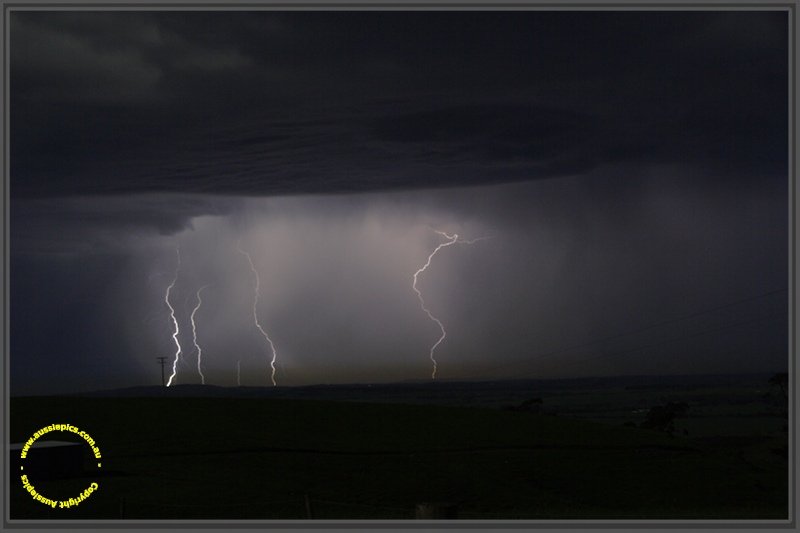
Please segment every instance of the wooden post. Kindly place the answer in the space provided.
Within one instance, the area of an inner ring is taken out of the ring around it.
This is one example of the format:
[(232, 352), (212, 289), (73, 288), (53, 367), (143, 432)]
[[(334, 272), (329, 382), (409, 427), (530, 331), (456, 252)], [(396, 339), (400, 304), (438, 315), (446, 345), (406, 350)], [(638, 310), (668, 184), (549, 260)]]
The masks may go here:
[(453, 519), (457, 519), (457, 507), (455, 504), (429, 503), (421, 503), (416, 505), (415, 516), (416, 520), (430, 520)]
[(305, 505), (307, 516), (308, 519), (313, 520), (314, 518), (313, 508), (310, 496), (309, 494), (305, 494), (304, 497), (305, 501)]

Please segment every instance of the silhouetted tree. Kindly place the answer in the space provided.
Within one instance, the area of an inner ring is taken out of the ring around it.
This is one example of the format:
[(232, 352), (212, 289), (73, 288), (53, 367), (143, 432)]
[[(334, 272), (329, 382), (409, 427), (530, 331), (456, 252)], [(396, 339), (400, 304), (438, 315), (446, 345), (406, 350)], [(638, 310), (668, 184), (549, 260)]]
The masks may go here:
[(684, 402), (671, 402), (663, 406), (657, 405), (652, 407), (648, 412), (646, 420), (641, 423), (640, 427), (666, 432), (671, 434), (674, 433), (674, 419), (678, 416), (683, 415), (689, 408), (688, 404)]
[(534, 397), (536, 398), (531, 398), (522, 402), (520, 405), (508, 408), (508, 410), (523, 412), (535, 413), (539, 414), (543, 400), (539, 397)]
[(774, 387), (774, 386), (778, 386), (783, 397), (788, 398), (787, 390), (788, 386), (788, 372), (781, 373), (777, 373), (769, 379), (769, 384)]
[[(777, 373), (769, 379), (769, 383), (772, 389), (763, 396), (778, 409), (778, 416), (784, 416), (788, 414), (788, 372), (784, 372), (782, 373)], [(776, 386), (777, 386), (780, 391), (780, 395), (776, 399), (772, 392)]]

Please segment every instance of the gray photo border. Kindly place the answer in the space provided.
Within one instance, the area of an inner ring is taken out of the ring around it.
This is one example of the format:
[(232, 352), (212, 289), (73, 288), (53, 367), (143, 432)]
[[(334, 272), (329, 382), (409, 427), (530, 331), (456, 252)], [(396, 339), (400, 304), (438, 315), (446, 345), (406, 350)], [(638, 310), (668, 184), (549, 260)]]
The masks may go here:
[[(1, 529), (82, 531), (92, 529), (124, 529), (131, 531), (186, 529), (209, 531), (260, 529), (295, 531), (360, 530), (379, 529), (422, 532), (445, 530), (498, 531), (547, 531), (572, 532), (593, 530), (700, 531), (713, 529), (758, 531), (797, 530), (797, 426), (795, 417), (800, 407), (797, 392), (797, 301), (796, 286), (798, 217), (797, 206), (800, 196), (797, 185), (797, 83), (796, 61), (798, 50), (796, 30), (799, 21), (798, 0), (765, 3), (713, 0), (702, 2), (656, 2), (627, 0), (606, 2), (588, 0), (556, 2), (529, 0), (499, 2), (458, 0), (439, 0), (435, 2), (391, 0), (370, 0), (338, 2), (334, 0), (305, 1), (301, 3), (238, 0), (228, 3), (217, 0), (173, 0), (169, 2), (98, 0), (78, 2), (52, 0), (47, 2), (0, 0), (2, 4), (2, 43), (3, 83), (1, 88), (3, 133), (2, 138), (2, 201), (0, 205), (3, 229), (3, 281), (0, 293), (3, 303), (1, 339), (3, 348), (2, 430), (8, 436), (10, 424), (7, 398), (10, 390), (9, 297), (10, 288), (9, 255), (10, 251), (9, 216), (10, 209), (9, 186), (10, 173), (8, 140), (10, 135), (9, 114), (9, 43), (10, 11), (17, 10), (279, 10), (459, 10), (467, 9), (506, 10), (775, 10), (788, 12), (790, 33), (788, 105), (789, 113), (789, 178), (788, 183), (789, 233), (789, 372), (792, 378), (789, 407), (789, 519), (769, 521), (588, 521), (432, 521), (260, 521), (170, 521), (132, 520), (83, 522), (73, 521), (10, 521), (9, 496), (10, 480), (4, 475), (1, 487), (3, 514)], [(9, 472), (8, 443), (3, 439), (3, 472)]]

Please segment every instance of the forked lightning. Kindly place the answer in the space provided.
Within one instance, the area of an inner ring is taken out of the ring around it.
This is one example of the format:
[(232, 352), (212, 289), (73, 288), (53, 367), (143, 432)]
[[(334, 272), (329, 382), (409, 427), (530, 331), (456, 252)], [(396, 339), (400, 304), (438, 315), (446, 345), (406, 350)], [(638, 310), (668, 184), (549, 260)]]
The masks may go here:
[(201, 294), (204, 289), (211, 285), (206, 285), (197, 290), (197, 299), (198, 301), (196, 306), (191, 313), (191, 322), (193, 334), (193, 340), (195, 348), (197, 352), (197, 366), (198, 372), (201, 378), (201, 383), (205, 385), (205, 379), (201, 369), (202, 355), (202, 351), (197, 341), (197, 336), (195, 319), (195, 315), (201, 306), (202, 304)]
[(488, 236), (480, 237), (469, 241), (459, 240), (458, 234), (448, 235), (447, 233), (437, 230), (433, 230), (438, 234), (443, 236), (449, 240), (437, 246), (429, 256), (426, 264), (414, 274), (412, 286), (419, 298), (422, 308), (431, 319), (437, 323), (441, 331), (441, 336), (434, 345), (430, 348), (430, 359), (433, 365), (431, 378), (435, 379), (437, 368), (437, 363), (434, 357), (434, 351), (446, 337), (446, 331), (441, 321), (434, 317), (430, 311), (426, 306), (421, 293), (417, 287), (418, 275), (426, 270), (431, 263), (433, 257), (439, 250), (445, 247), (456, 243), (471, 244), (475, 242), (489, 238)]
[(271, 366), (272, 371), (271, 376), (271, 380), (274, 387), (276, 385), (275, 376), (276, 369), (275, 364), (277, 356), (273, 343), (258, 321), (257, 306), (259, 296), (260, 282), (258, 273), (249, 254), (241, 248), (241, 239), (237, 245), (237, 248), (239, 252), (246, 256), (255, 280), (255, 294), (253, 304), (253, 315), (255, 324), (259, 330), (263, 335), (269, 344), (272, 353)]
[(172, 281), (166, 290), (165, 301), (170, 310), (170, 316), (174, 326), (174, 332), (172, 336), (175, 342), (177, 349), (173, 363), (172, 373), (167, 383), (168, 388), (171, 384), (176, 375), (178, 362), (182, 351), (180, 343), (178, 339), (179, 331), (179, 327), (178, 322), (175, 316), (175, 311), (169, 300), (170, 293), (177, 280), (180, 268), (180, 256), (179, 247), (176, 246), (177, 263), (175, 270), (175, 274)]

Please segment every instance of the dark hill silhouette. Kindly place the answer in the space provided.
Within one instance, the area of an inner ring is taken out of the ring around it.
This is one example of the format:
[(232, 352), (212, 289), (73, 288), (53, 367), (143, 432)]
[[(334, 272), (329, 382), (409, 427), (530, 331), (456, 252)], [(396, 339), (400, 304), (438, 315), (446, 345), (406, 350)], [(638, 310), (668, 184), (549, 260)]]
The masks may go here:
[(174, 385), (170, 387), (155, 386), (141, 386), (67, 394), (58, 396), (94, 398), (241, 398), (292, 399), (405, 403), (417, 403), (495, 407), (519, 406), (521, 402), (538, 397), (546, 400), (547, 396), (565, 390), (614, 388), (627, 390), (668, 389), (678, 394), (697, 387), (765, 384), (772, 374), (658, 376), (626, 376), (548, 380), (526, 379), (482, 381), (461, 381), (427, 380), (372, 384), (319, 384), (293, 387), (283, 386), (239, 386), (229, 387), (196, 384)]

